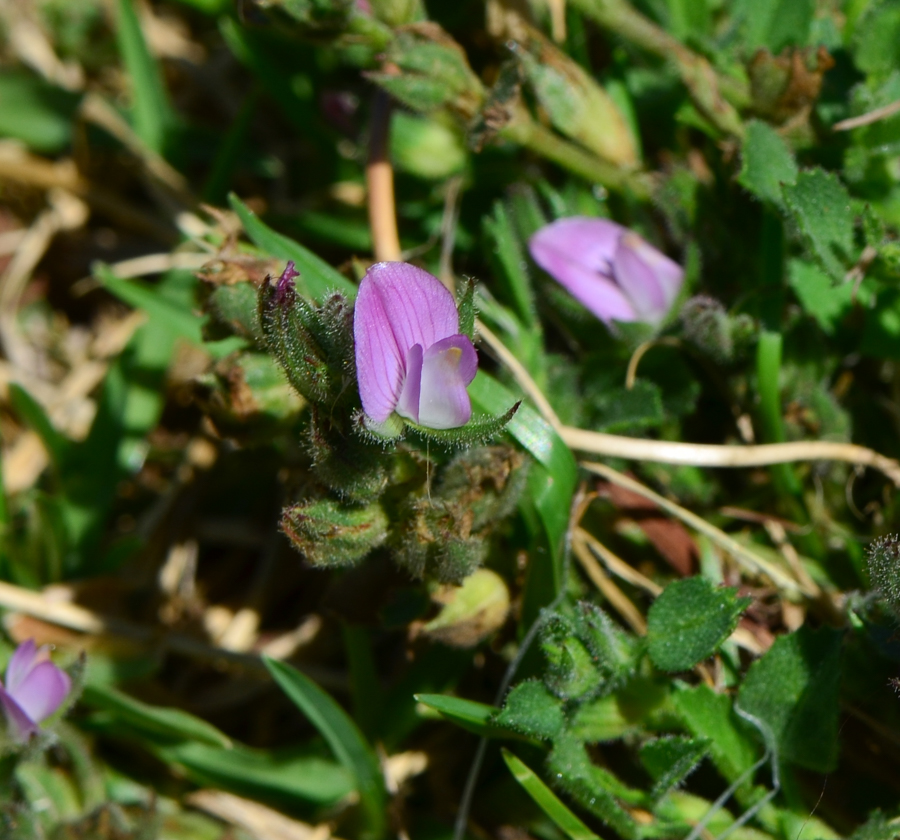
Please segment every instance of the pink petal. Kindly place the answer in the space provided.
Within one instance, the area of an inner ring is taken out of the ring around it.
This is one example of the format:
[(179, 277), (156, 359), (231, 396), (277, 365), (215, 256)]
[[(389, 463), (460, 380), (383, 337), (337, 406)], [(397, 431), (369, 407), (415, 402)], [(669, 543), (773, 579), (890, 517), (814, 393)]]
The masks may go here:
[(383, 422), (395, 409), (401, 396), (408, 352), (416, 344), (426, 349), (436, 342), (458, 332), (458, 313), (452, 296), (439, 280), (424, 270), (402, 262), (381, 262), (370, 267), (361, 283), (355, 306), (354, 325), (357, 371), (361, 399), (365, 413), (376, 422)]
[(0, 684), (0, 704), (3, 708), (7, 719), (11, 737), (17, 741), (26, 741), (39, 727), (25, 712), (8, 692)]
[(469, 338), (461, 335), (454, 335), (435, 343), (425, 351), (422, 366), (418, 421), (420, 425), (436, 429), (448, 429), (465, 425), (471, 417), (471, 402), (465, 387), (474, 379), (477, 369), (477, 354)]
[(608, 324), (611, 320), (626, 321), (636, 321), (638, 316), (632, 303), (615, 282), (605, 276), (574, 263), (570, 263), (564, 276), (550, 274), (565, 287), (567, 291), (598, 318)]
[(51, 662), (45, 661), (35, 666), (15, 691), (9, 691), (10, 695), (30, 719), (38, 723), (56, 711), (65, 699), (71, 688), (71, 681), (68, 675)]
[(458, 333), (459, 325), (457, 308), (452, 295), (436, 277), (421, 269), (407, 263), (397, 262), (382, 262), (371, 266), (366, 275), (374, 284), (382, 300), (398, 346), (404, 355), (416, 343), (427, 349), (437, 341)]
[(354, 311), (354, 333), (357, 376), (363, 409), (368, 416), (377, 422), (382, 423), (391, 415), (398, 401), (404, 374), (406, 347), (402, 351), (398, 346), (383, 299), (374, 281), (368, 273), (360, 284)]
[(597, 317), (607, 323), (613, 320), (634, 321), (638, 315), (629, 299), (612, 279), (612, 263), (621, 237), (626, 229), (608, 220), (574, 217), (557, 221), (539, 230), (530, 240), (529, 247), (535, 262), (546, 271)]
[(9, 661), (6, 672), (6, 686), (9, 691), (14, 693), (17, 687), (39, 661), (47, 659), (47, 649), (43, 646), (39, 651), (33, 639), (28, 639), (17, 647)]
[(610, 220), (584, 217), (572, 217), (558, 220), (542, 228), (532, 236), (529, 245), (532, 256), (539, 265), (561, 283), (566, 286), (566, 276), (572, 265), (610, 276), (610, 267), (620, 238), (626, 229)]
[(410, 349), (407, 357), (406, 370), (406, 376), (396, 410), (398, 414), (417, 423), (419, 422), (419, 406), (424, 352), (421, 345), (417, 344)]
[(683, 281), (683, 268), (633, 233), (628, 232), (622, 237), (613, 262), (616, 281), (632, 302), (639, 320), (655, 324), (663, 319), (673, 304)]

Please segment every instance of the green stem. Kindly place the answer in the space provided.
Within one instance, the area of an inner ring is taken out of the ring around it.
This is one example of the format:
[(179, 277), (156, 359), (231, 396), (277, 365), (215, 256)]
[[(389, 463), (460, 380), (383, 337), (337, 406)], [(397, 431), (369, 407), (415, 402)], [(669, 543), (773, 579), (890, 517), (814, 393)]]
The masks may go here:
[(619, 35), (638, 46), (668, 61), (673, 61), (697, 108), (720, 130), (729, 135), (742, 137), (745, 130), (736, 108), (749, 105), (750, 97), (747, 86), (734, 79), (718, 75), (706, 59), (691, 50), (636, 10), (625, 0), (572, 0), (574, 6), (593, 19), (601, 26)]
[(775, 209), (767, 207), (763, 210), (760, 252), (760, 285), (761, 299), (759, 309), (760, 318), (765, 330), (777, 331), (780, 327), (784, 295), (783, 291), (784, 261), (784, 229), (781, 217)]
[[(777, 332), (763, 331), (759, 337), (756, 362), (762, 433), (765, 441), (775, 443), (784, 442), (785, 436), (781, 407), (779, 379), (782, 351), (782, 336)], [(797, 496), (801, 494), (802, 488), (792, 468), (786, 463), (771, 466), (772, 473), (779, 490)]]
[(573, 173), (602, 186), (613, 192), (629, 194), (639, 201), (649, 201), (653, 193), (653, 178), (646, 173), (630, 172), (603, 161), (562, 138), (530, 117), (522, 108), (513, 120), (502, 130), (501, 135), (506, 139), (516, 143), (554, 162)]
[(373, 656), (368, 632), (365, 627), (344, 623), (343, 633), (350, 674), (350, 685), (355, 719), (364, 735), (372, 739), (377, 732), (383, 693), (378, 678), (376, 666)]

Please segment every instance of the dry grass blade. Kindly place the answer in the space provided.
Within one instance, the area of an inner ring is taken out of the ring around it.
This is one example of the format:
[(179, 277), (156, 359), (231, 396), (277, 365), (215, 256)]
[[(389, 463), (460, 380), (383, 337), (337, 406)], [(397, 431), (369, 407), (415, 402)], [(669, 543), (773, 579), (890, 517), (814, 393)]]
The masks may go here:
[(549, 402), (528, 372), (515, 356), (496, 335), (480, 320), (476, 320), (476, 334), (485, 342), (497, 359), (509, 369), (520, 386), (531, 399), (546, 421), (559, 433), (564, 427)]
[(560, 431), (562, 438), (572, 449), (592, 454), (664, 463), (723, 468), (762, 466), (803, 461), (832, 460), (873, 467), (888, 477), (896, 486), (900, 487), (900, 463), (865, 447), (854, 444), (823, 441), (810, 441), (742, 446), (684, 443), (630, 438), (569, 427), (563, 427)]
[(900, 100), (873, 110), (864, 114), (837, 122), (832, 127), (832, 131), (847, 131), (856, 128), (868, 125), (892, 116), (900, 111)]
[(693, 513), (660, 495), (636, 481), (602, 464), (591, 462), (580, 462), (583, 468), (613, 483), (639, 494), (652, 501), (668, 513), (678, 518), (688, 526), (705, 535), (721, 548), (730, 553), (739, 564), (749, 573), (766, 576), (782, 591), (795, 595), (801, 594), (814, 599), (819, 592), (810, 590), (779, 568), (742, 545), (727, 534)]
[(258, 840), (329, 840), (332, 836), (330, 828), (326, 823), (314, 826), (290, 818), (262, 804), (220, 790), (198, 790), (184, 798), (186, 803), (250, 834)]
[[(158, 628), (116, 618), (104, 616), (86, 608), (56, 597), (61, 588), (57, 586), (53, 597), (0, 581), (0, 608), (33, 617), (45, 622), (90, 635), (104, 635), (122, 638), (160, 648), (195, 659), (219, 665), (232, 665), (260, 675), (268, 673), (260, 658), (256, 655), (231, 651), (211, 645), (197, 638), (180, 633), (160, 633)], [(343, 675), (329, 669), (300, 666), (302, 670), (326, 688), (342, 690), (347, 686)]]
[(567, 445), (574, 450), (595, 455), (624, 458), (661, 463), (720, 468), (735, 468), (820, 460), (835, 460), (878, 469), (900, 488), (900, 463), (868, 448), (854, 444), (824, 441), (811, 441), (741, 446), (686, 443), (633, 438), (587, 430), (563, 425), (541, 390), (528, 372), (496, 335), (479, 322), (479, 333), (495, 355), (509, 370), (521, 388), (532, 400), (545, 419), (560, 435)]
[(606, 547), (596, 537), (580, 527), (577, 532), (580, 539), (584, 540), (593, 553), (602, 561), (608, 571), (646, 592), (653, 597), (659, 596), (663, 588), (639, 572)]
[(637, 608), (609, 577), (589, 551), (581, 529), (578, 529), (573, 536), (572, 543), (572, 550), (588, 576), (611, 605), (634, 631), (639, 635), (645, 635), (647, 631), (647, 621)]

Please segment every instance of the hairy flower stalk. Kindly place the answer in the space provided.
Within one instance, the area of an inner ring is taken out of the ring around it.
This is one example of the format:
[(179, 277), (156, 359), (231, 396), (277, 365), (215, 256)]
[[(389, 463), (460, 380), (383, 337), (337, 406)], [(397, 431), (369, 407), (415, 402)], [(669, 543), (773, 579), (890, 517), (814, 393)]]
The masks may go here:
[(470, 339), (460, 333), (459, 316), (452, 294), (433, 275), (412, 265), (396, 262), (382, 262), (372, 265), (361, 282), (354, 312), (355, 355), (360, 397), (365, 414), (374, 424), (383, 424), (395, 413), (416, 424), (433, 429), (451, 429), (466, 425), (473, 411), (467, 389), (477, 371), (477, 354)]
[(530, 238), (529, 247), (535, 262), (563, 286), (590, 311), (610, 327), (615, 322), (641, 322), (657, 327), (669, 312), (680, 290), (684, 276), (683, 269), (635, 233), (607, 219), (580, 217), (571, 217), (554, 222), (542, 228)]
[(0, 683), (0, 701), (5, 713), (13, 739), (23, 743), (38, 731), (40, 723), (54, 713), (61, 705), (71, 690), (71, 678), (50, 661), (48, 646), (37, 648), (33, 640), (29, 639), (20, 645), (13, 654), (8, 664), (5, 677), (5, 685)]

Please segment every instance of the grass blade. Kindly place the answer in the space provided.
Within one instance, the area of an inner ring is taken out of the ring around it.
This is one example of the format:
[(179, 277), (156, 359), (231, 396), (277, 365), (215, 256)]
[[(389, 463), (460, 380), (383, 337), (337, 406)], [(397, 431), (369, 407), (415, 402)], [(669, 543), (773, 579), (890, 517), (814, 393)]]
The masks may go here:
[(215, 727), (203, 720), (180, 709), (154, 706), (142, 702), (112, 688), (87, 685), (80, 700), (87, 705), (102, 709), (110, 713), (144, 732), (170, 739), (195, 741), (217, 747), (230, 748), (231, 740)]
[(587, 827), (541, 780), (532, 770), (508, 750), (503, 749), (502, 754), (505, 762), (517, 781), (554, 824), (572, 840), (599, 840), (598, 836)]
[(352, 719), (332, 698), (310, 679), (289, 665), (264, 656), (264, 662), (273, 678), (287, 695), (323, 736), (342, 765), (354, 776), (367, 827), (361, 836), (367, 840), (374, 840), (383, 836), (386, 830), (386, 792), (378, 758)]
[(71, 445), (62, 434), (57, 431), (52, 424), (44, 409), (26, 390), (16, 383), (10, 383), (9, 388), (9, 396), (12, 406), (23, 421), (37, 434), (46, 450), (55, 469), (59, 470), (70, 449)]
[(442, 717), (468, 731), (480, 736), (489, 737), (510, 737), (509, 731), (496, 728), (491, 723), (491, 719), (499, 711), (496, 707), (470, 700), (439, 694), (416, 694), (415, 698), (417, 702), (437, 711)]
[(301, 275), (301, 281), (313, 298), (320, 301), (329, 293), (336, 290), (353, 299), (356, 294), (356, 286), (348, 280), (331, 266), (303, 246), (287, 237), (272, 230), (235, 195), (231, 194), (229, 198), (230, 205), (241, 221), (250, 239), (261, 249), (276, 259), (293, 261)]
[(132, 110), (135, 131), (144, 143), (156, 153), (163, 154), (168, 136), (176, 121), (176, 116), (171, 106), (159, 67), (149, 50), (132, 0), (119, 0), (117, 36), (121, 56), (131, 80), (133, 101)]
[[(571, 451), (551, 427), (527, 404), (523, 403), (507, 426), (507, 430), (539, 463), (530, 471), (526, 501), (532, 503), (540, 521), (548, 543), (550, 563), (540, 563), (541, 553), (535, 553), (530, 570), (524, 598), (523, 619), (526, 626), (535, 619), (541, 607), (553, 601), (563, 585), (563, 564), (571, 501), (576, 486), (577, 468)], [(479, 371), (468, 390), (476, 406), (487, 413), (499, 414), (515, 401), (514, 395), (484, 371)]]

